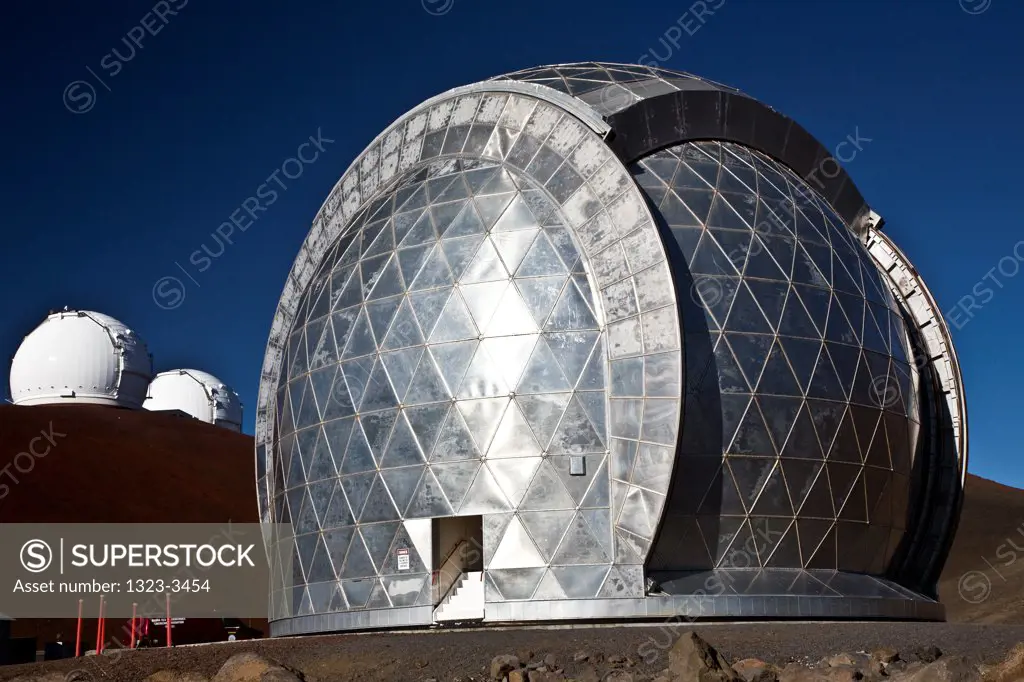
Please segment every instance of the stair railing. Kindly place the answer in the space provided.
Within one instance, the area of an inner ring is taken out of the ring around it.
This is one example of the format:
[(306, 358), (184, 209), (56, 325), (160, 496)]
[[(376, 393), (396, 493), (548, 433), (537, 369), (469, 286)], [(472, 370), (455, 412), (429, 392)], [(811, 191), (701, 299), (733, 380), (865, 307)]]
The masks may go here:
[(434, 600), (438, 607), (442, 606), (451, 597), (455, 587), (459, 584), (461, 578), (464, 573), (464, 568), (461, 564), (463, 548), (468, 545), (468, 540), (461, 540), (447, 556), (436, 573), (435, 587), (441, 598)]

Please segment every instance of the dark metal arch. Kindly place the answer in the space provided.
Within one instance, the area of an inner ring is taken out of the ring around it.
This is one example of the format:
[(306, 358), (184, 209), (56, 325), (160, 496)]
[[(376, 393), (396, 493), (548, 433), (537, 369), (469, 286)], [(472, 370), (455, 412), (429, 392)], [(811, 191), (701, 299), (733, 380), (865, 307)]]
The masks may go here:
[(688, 141), (707, 139), (730, 141), (758, 150), (788, 166), (824, 198), (848, 225), (858, 230), (872, 211), (851, 178), (829, 151), (799, 124), (757, 100), (737, 92), (705, 89), (701, 90), (681, 90), (647, 98), (605, 118), (614, 131), (607, 143), (625, 164), (629, 164), (655, 151)]
[[(893, 251), (896, 247), (879, 232), (883, 221), (874, 213), (840, 162), (805, 129), (795, 121), (744, 94), (728, 90), (701, 89), (676, 91), (643, 99), (605, 117), (613, 132), (605, 141), (624, 163), (630, 164), (660, 150), (690, 141), (717, 140), (734, 142), (762, 152), (790, 168), (831, 205), (845, 222), (867, 241), (882, 239)], [(912, 505), (917, 511), (887, 573), (892, 579), (929, 597), (937, 598), (936, 585), (954, 539), (963, 500), (963, 478), (966, 466), (966, 417), (962, 399), (954, 420), (940, 380), (934, 373), (936, 359), (924, 354), (929, 360), (922, 369), (920, 400), (927, 413), (921, 436)], [(952, 363), (958, 392), (962, 395), (962, 380), (954, 357)], [(947, 327), (941, 324), (947, 347), (952, 348)], [(881, 270), (892, 274), (869, 246)], [(928, 294), (932, 309), (938, 309)]]

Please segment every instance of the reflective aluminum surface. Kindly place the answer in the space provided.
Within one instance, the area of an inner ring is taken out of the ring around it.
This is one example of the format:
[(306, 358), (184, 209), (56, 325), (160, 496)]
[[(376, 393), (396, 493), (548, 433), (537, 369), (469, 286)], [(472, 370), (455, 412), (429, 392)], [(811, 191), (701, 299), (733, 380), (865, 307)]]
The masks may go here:
[[(279, 589), (294, 589), (295, 615), (430, 604), (429, 567), (405, 527), (414, 518), (481, 514), (488, 599), (596, 597), (608, 589), (624, 595), (642, 596), (642, 562), (663, 510), (679, 416), (680, 355), (678, 322), (666, 258), (648, 209), (625, 168), (589, 129), (542, 101), (504, 92), (464, 92), (413, 112), (393, 128), (415, 138), (417, 159), (385, 187), (375, 183), (390, 136), (352, 165), (359, 180), (339, 184), (353, 196), (370, 196), (331, 244), (317, 243), (317, 264), (298, 299), (286, 291), (280, 312), (289, 325), (271, 345), (276, 375), (272, 421), (262, 422), (267, 515), (295, 525), (297, 569)], [(609, 397), (606, 384), (611, 360), (636, 362), (648, 393)], [(637, 471), (608, 471), (609, 441), (613, 438), (642, 454)], [(397, 569), (392, 558), (399, 549), (410, 554), (408, 569)], [(570, 474), (571, 457), (583, 457), (583, 476)]]
[[(942, 460), (946, 431), (963, 424), (951, 447), (965, 460), (966, 432), (959, 374), (911, 364), (914, 344), (941, 347), (910, 299), (918, 280), (884, 276), (877, 263), (907, 262), (882, 238), (864, 246), (866, 205), (845, 173), (821, 199), (793, 170), (823, 149), (792, 122), (758, 103), (757, 121), (788, 123), (784, 155), (727, 133), (731, 141), (687, 141), (666, 116), (685, 108), (687, 131), (702, 130), (697, 103), (743, 93), (687, 74), (627, 65), (585, 63), (530, 69), (443, 93), (403, 116), (374, 140), (337, 183), (315, 220), (285, 284), (268, 342), (257, 411), (257, 484), (262, 518), (294, 524), (293, 574), (273, 573), (277, 606), (271, 616), (273, 634), (431, 624), (433, 618), (434, 518), (480, 515), (486, 622), (657, 617), (943, 618), (942, 607), (926, 597), (928, 572), (941, 565), (956, 517), (957, 499), (934, 500), (949, 486), (934, 484), (918, 501), (942, 512), (926, 516), (910, 499), (913, 478), (960, 469)], [(960, 397), (922, 433), (922, 409), (933, 411), (943, 384)], [(714, 114), (714, 130), (740, 124), (738, 108)]]

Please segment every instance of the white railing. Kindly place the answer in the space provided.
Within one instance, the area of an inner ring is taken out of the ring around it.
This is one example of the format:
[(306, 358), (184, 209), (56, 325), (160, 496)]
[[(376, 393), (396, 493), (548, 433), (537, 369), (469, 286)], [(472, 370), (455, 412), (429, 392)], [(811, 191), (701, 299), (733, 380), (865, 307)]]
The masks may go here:
[(455, 546), (442, 563), (440, 568), (435, 572), (434, 589), (434, 603), (439, 606), (446, 600), (450, 598), (452, 590), (458, 583), (465, 570), (464, 561), (465, 548), (470, 543), (466, 540), (462, 540)]

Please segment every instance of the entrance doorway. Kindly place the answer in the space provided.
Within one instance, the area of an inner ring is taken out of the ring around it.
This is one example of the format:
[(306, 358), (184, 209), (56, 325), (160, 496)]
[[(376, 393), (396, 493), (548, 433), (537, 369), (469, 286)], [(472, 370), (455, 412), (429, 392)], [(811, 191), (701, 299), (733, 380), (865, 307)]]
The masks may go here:
[(434, 622), (449, 621), (481, 620), (484, 616), (483, 553), (482, 516), (434, 518), (432, 522), (432, 553)]

